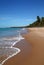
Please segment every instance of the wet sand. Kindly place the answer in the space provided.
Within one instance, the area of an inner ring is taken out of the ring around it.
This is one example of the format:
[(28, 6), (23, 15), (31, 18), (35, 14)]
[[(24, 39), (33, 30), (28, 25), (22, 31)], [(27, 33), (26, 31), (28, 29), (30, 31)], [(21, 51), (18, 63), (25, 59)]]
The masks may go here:
[(15, 45), (15, 47), (17, 47), (22, 51), (20, 53), (6, 61), (3, 65), (44, 65), (44, 28), (29, 28), (28, 31), (29, 29), (29, 33), (24, 35), (23, 35), (25, 39), (23, 40), (22, 40)]

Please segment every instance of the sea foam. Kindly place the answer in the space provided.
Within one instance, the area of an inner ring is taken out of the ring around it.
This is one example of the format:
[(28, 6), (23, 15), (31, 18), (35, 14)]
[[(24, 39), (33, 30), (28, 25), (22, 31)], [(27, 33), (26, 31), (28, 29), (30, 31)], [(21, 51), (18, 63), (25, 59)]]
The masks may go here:
[(1, 51), (0, 49), (0, 55), (5, 56), (3, 55), (7, 55), (6, 58), (4, 58), (3, 62), (1, 59), (0, 64), (1, 65), (3, 65), (5, 62), (6, 61), (17, 54), (21, 51), (19, 48), (13, 47), (14, 45), (23, 39), (25, 39), (20, 35), (20, 33), (18, 37), (15, 37), (15, 40), (17, 40), (13, 43), (11, 44), (10, 42), (11, 46), (7, 47), (9, 46), (4, 47), (6, 46), (0, 47)]

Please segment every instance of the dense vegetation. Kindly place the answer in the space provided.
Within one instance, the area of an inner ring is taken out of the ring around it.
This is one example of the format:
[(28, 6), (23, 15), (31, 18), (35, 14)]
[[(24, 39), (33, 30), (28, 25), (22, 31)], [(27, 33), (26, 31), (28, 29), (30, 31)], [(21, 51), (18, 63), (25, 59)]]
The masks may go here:
[(44, 25), (44, 17), (41, 17), (41, 18), (38, 16), (37, 15), (37, 20), (33, 23), (26, 27), (43, 27)]

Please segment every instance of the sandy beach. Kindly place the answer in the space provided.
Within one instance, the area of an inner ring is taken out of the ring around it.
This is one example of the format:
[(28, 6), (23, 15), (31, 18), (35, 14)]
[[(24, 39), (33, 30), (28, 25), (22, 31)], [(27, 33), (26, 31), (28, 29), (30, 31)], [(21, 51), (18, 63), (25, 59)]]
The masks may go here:
[(23, 37), (26, 39), (22, 40), (15, 45), (15, 47), (17, 47), (22, 51), (15, 56), (6, 61), (3, 65), (44, 65), (44, 28), (28, 28), (29, 31), (28, 34), (23, 35)]

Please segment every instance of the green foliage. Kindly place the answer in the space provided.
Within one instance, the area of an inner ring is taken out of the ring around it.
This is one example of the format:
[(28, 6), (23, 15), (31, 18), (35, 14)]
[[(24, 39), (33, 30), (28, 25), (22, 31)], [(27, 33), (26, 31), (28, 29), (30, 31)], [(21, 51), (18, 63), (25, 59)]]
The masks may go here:
[(41, 17), (37, 16), (37, 20), (33, 23), (26, 27), (43, 27), (44, 25), (44, 17), (40, 18)]

